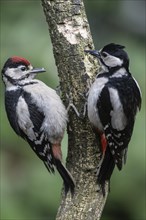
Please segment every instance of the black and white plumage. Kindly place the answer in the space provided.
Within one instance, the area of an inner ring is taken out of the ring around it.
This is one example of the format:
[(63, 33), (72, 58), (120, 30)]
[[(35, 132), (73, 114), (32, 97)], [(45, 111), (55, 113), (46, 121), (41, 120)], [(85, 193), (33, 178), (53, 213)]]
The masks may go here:
[(64, 166), (61, 161), (62, 157), (61, 148), (61, 142), (63, 137), (67, 122), (67, 112), (60, 98), (57, 94), (56, 91), (50, 88), (39, 80), (34, 79), (35, 75), (41, 72), (46, 72), (43, 68), (41, 69), (33, 68), (29, 61), (25, 59), (20, 57), (15, 56), (8, 59), (5, 64), (2, 70), (2, 78), (6, 87), (5, 96), (5, 106), (7, 114), (10, 124), (16, 133), (27, 141), (33, 150), (42, 161), (43, 161), (49, 172), (54, 172), (54, 165), (60, 174), (64, 181), (66, 194), (70, 190), (73, 194), (75, 185), (72, 177), (68, 170)]
[(96, 131), (100, 134), (101, 138), (102, 152), (103, 154), (101, 164), (98, 175), (98, 182), (104, 189), (105, 181), (110, 179), (111, 175), (116, 164), (119, 170), (121, 170), (123, 165), (126, 161), (128, 145), (132, 135), (135, 119), (136, 114), (139, 109), (140, 111), (141, 103), (141, 93), (138, 84), (129, 71), (129, 59), (127, 53), (123, 50), (124, 46), (119, 45), (112, 43), (107, 45), (99, 51), (86, 51), (98, 58), (101, 65), (102, 70), (97, 76), (89, 91), (88, 102), (88, 116), (90, 121), (94, 127)]

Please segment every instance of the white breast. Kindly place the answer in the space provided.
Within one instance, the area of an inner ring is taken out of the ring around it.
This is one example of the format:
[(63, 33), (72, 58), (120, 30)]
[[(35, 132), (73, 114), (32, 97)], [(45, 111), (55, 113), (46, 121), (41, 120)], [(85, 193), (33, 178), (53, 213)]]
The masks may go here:
[(100, 130), (102, 131), (103, 129), (103, 127), (100, 120), (98, 113), (97, 105), (97, 101), (104, 86), (108, 81), (108, 79), (104, 77), (100, 77), (102, 78), (97, 78), (93, 84), (92, 85), (89, 91), (88, 102), (88, 116), (91, 123)]

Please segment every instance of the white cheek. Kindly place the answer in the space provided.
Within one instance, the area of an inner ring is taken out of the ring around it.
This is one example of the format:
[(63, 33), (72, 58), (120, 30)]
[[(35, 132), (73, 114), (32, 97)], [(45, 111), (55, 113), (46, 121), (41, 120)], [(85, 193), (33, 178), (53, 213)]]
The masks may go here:
[(6, 75), (12, 77), (10, 78), (14, 78), (14, 77), (16, 74), (16, 72), (14, 68), (7, 68), (5, 74)]
[(21, 79), (21, 77), (22, 77), (26, 75), (27, 75), (27, 74), (29, 71), (30, 70), (22, 72), (20, 68), (7, 68), (6, 73), (5, 71), (5, 75), (9, 76), (10, 77), (15, 80)]
[(109, 55), (105, 58), (104, 57), (104, 62), (107, 66), (112, 67), (118, 66), (122, 66), (123, 62), (124, 61), (119, 58)]
[(15, 80), (15, 79), (19, 79), (22, 75), (22, 74), (19, 69), (15, 68), (7, 68), (6, 72), (5, 73), (5, 74)]

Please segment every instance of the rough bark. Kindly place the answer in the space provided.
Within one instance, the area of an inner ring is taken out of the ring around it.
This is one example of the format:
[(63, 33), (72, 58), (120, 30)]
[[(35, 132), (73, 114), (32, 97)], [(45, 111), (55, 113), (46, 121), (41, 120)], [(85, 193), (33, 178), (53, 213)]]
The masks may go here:
[(97, 63), (90, 56), (85, 54), (84, 49), (88, 49), (94, 47), (84, 7), (82, 0), (41, 0), (48, 25), (53, 47), (54, 54), (59, 76), (62, 94), (62, 98), (66, 106), (68, 105), (68, 100), (65, 95), (68, 94), (71, 100), (76, 107), (80, 114), (80, 117), (78, 117), (72, 107), (69, 112), (68, 137), (68, 145), (67, 166), (74, 178), (76, 183), (76, 188), (74, 197), (72, 199), (70, 194), (65, 198), (63, 189), (62, 194), (62, 200), (57, 215), (56, 220), (99, 220), (107, 197), (107, 192), (104, 198), (100, 192), (96, 182), (97, 180), (96, 171), (99, 160), (99, 149), (97, 143), (97, 139), (94, 134), (86, 113), (85, 118), (83, 114), (85, 102), (84, 96), (87, 92), (90, 84), (93, 79), (98, 68)]

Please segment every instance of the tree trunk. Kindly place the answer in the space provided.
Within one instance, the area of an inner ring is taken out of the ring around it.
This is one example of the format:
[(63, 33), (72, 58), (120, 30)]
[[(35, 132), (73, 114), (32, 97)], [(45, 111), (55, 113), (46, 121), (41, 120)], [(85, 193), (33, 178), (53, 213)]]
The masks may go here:
[(67, 166), (75, 180), (76, 184), (75, 194), (72, 198), (69, 192), (66, 198), (62, 190), (62, 200), (57, 215), (56, 220), (99, 220), (107, 198), (107, 185), (106, 188), (106, 196), (103, 198), (101, 191), (99, 193), (99, 188), (97, 184), (97, 178), (96, 171), (100, 156), (97, 138), (96, 138), (86, 114), (84, 117), (85, 98), (84, 97), (88, 90), (91, 82), (95, 76), (98, 66), (94, 59), (88, 55), (85, 54), (84, 49), (90, 49), (94, 47), (84, 7), (82, 0), (41, 0), (48, 25), (53, 46), (54, 54), (60, 80), (60, 85), (62, 93), (62, 98), (66, 106), (68, 105), (68, 100), (66, 95), (69, 95), (70, 99), (77, 109), (80, 115), (79, 118), (72, 107), (69, 111), (68, 136), (68, 147)]

